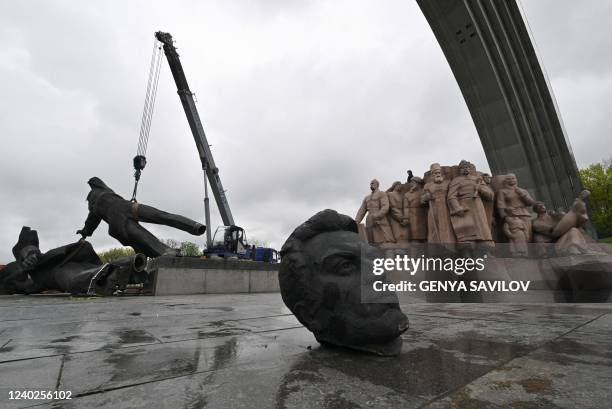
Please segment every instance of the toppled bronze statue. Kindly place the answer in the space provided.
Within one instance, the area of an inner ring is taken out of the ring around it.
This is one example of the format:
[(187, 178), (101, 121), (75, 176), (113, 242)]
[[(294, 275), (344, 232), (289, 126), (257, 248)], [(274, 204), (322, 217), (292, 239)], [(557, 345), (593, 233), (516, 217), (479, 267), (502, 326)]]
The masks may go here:
[(362, 268), (367, 277), (374, 277), (371, 273), (376, 249), (368, 245), (358, 233), (357, 225), (353, 219), (329, 209), (319, 212), (295, 229), (283, 246), (281, 252), (282, 259), (279, 272), (279, 283), (283, 301), (301, 323), (313, 333), (319, 343), (331, 344), (381, 355), (397, 355), (401, 349), (401, 335), (408, 327), (408, 318), (401, 312), (395, 293), (386, 298), (384, 303), (361, 303)]
[(99, 178), (93, 177), (88, 182), (91, 188), (87, 197), (89, 213), (83, 228), (76, 232), (84, 238), (92, 235), (102, 220), (106, 221), (109, 226), (109, 234), (125, 246), (130, 246), (138, 253), (142, 253), (149, 257), (157, 257), (163, 255), (176, 255), (176, 250), (165, 245), (151, 233), (138, 223), (141, 222), (159, 224), (176, 228), (195, 235), (201, 235), (205, 233), (206, 226), (180, 215), (172, 214), (156, 209), (156, 208), (127, 200), (118, 195)]
[(127, 287), (128, 282), (135, 274), (144, 273), (147, 261), (146, 256), (139, 254), (104, 264), (92, 248), (91, 244), (83, 240), (53, 249), (44, 253), (40, 252), (37, 232), (27, 227), (23, 227), (13, 251), (16, 261), (8, 264), (4, 269), (0, 270), (0, 294), (28, 294), (39, 293), (46, 290), (65, 292), (73, 294), (98, 295), (111, 295), (123, 292)]

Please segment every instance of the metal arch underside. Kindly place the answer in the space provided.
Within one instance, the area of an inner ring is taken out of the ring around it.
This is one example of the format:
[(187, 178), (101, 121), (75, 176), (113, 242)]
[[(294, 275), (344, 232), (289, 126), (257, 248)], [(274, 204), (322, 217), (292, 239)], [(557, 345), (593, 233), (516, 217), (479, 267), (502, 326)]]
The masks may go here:
[(476, 127), (491, 170), (493, 174), (515, 173), (521, 186), (529, 190), (535, 197), (555, 209), (568, 209), (582, 188), (576, 163), (557, 108), (553, 94), (538, 58), (527, 26), (516, 0), (417, 0), (441, 47), (460, 88)]

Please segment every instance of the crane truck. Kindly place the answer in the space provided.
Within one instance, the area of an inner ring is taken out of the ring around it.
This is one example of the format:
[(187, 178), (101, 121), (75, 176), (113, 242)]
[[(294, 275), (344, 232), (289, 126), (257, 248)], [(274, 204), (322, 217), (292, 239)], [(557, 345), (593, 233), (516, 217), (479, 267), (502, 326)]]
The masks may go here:
[[(193, 95), (189, 87), (179, 56), (173, 42), (171, 34), (159, 31), (155, 33), (156, 39), (162, 44), (171, 72), (177, 87), (177, 91), (183, 107), (194, 138), (204, 173), (205, 193), (204, 203), (205, 211), (207, 242), (205, 253), (210, 256), (217, 256), (225, 258), (242, 258), (273, 263), (278, 262), (278, 253), (274, 249), (263, 247), (250, 246), (247, 242), (244, 229), (236, 225), (219, 175), (219, 170), (214, 161), (195, 103)], [(213, 193), (223, 224), (215, 233), (215, 236), (211, 238), (210, 222), (210, 211), (208, 195), (208, 182)], [(215, 240), (221, 229), (223, 238), (220, 240)]]

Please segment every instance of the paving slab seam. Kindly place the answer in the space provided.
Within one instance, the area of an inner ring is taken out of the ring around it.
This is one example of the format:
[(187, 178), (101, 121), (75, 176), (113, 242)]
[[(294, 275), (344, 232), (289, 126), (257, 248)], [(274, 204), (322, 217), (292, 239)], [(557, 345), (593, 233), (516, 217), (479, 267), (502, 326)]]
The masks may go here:
[[(464, 317), (444, 316), (427, 314), (419, 313), (407, 313), (408, 316), (413, 315), (418, 316), (422, 316), (435, 318), (452, 319), (468, 321), (476, 321), (499, 322), (511, 324), (516, 324), (536, 326), (540, 326), (546, 325), (541, 323), (534, 323), (519, 321), (514, 320), (514, 321), (503, 320), (490, 318), (479, 318), (469, 317), (471, 318)], [(550, 325), (555, 325), (554, 323), (550, 323)], [(587, 323), (583, 323), (582, 326)], [(607, 312), (603, 314), (604, 316)], [(559, 319), (560, 321), (563, 319)]]
[(12, 338), (10, 339), (1, 346), (0, 345), (0, 350), (2, 349), (12, 341), (13, 340)]
[(554, 338), (538, 344), (528, 351), (524, 353), (519, 353), (515, 356), (505, 361), (483, 374), (462, 385), (445, 392), (431, 399), (418, 408), (425, 408), (429, 405), (435, 402), (445, 398), (464, 387), (475, 382), (492, 372), (500, 369), (509, 363), (515, 360), (515, 359), (524, 357), (536, 351), (546, 345), (554, 342), (584, 326), (610, 313), (606, 312), (592, 319), (573, 328)]
[[(188, 377), (201, 374), (204, 374), (221, 370), (226, 370), (241, 367), (250, 364), (246, 361), (245, 363), (237, 365), (199, 371), (196, 371), (186, 374), (171, 376), (164, 378), (140, 382), (97, 390), (73, 395), (72, 399), (95, 395), (118, 390), (135, 387), (143, 385)], [(58, 400), (50, 402), (48, 401), (29, 406), (26, 408), (36, 407), (53, 403), (58, 403), (65, 402), (65, 400)], [(279, 363), (275, 365), (271, 368), (275, 368), (283, 365), (283, 363)]]
[[(8, 363), (54, 357), (57, 356), (74, 355), (95, 352), (105, 350), (127, 350), (131, 348), (140, 348), (144, 346), (155, 345), (159, 344), (157, 343), (140, 344), (117, 346), (114, 348), (109, 348), (105, 347), (96, 349), (77, 351), (66, 354), (55, 354), (43, 355), (32, 357), (12, 359), (3, 361), (0, 361), (0, 366), (3, 364)], [(301, 328), (304, 326), (303, 325), (291, 327), (257, 331), (251, 331), (243, 333), (217, 337), (213, 337), (216, 339), (221, 340), (225, 338), (238, 337), (246, 336), (254, 334), (259, 334), (278, 331), (282, 331)], [(204, 340), (207, 338), (201, 338), (197, 337), (193, 338), (188, 338), (176, 340), (162, 341), (147, 332), (151, 337), (160, 343), (165, 345), (168, 344), (176, 343), (199, 340)], [(11, 339), (3, 345), (0, 349), (7, 345), (7, 344), (13, 340)]]
[(523, 311), (528, 309), (526, 308), (515, 308), (517, 309), (512, 309), (507, 311), (503, 311), (502, 314), (504, 314), (514, 312)]
[(77, 300), (63, 300), (60, 302), (46, 302), (24, 305), (0, 305), (0, 309), (5, 308), (32, 308), (48, 306), (54, 306), (77, 305), (84, 302), (94, 303), (102, 305), (118, 301), (126, 303), (135, 304), (145, 302), (152, 304), (161, 304), (169, 300), (153, 300), (153, 296), (128, 296), (126, 297), (109, 297), (105, 298), (99, 297), (90, 297)]
[[(303, 325), (291, 327), (273, 329), (257, 331), (251, 331), (243, 333), (230, 335), (221, 337), (215, 337), (215, 339), (220, 339), (232, 337), (239, 337), (246, 336), (254, 334), (261, 334), (270, 332), (281, 331), (303, 328)], [(164, 344), (168, 344), (187, 341), (203, 340), (207, 338), (194, 337), (196, 338), (185, 338), (177, 340), (161, 341)], [(79, 353), (81, 352), (76, 352)]]
[[(159, 318), (159, 316), (153, 316), (147, 317), (140, 316), (136, 317), (131, 317), (111, 319), (106, 319), (94, 320), (96, 322), (126, 321), (129, 320), (142, 320), (143, 318), (150, 319), (155, 318)], [(244, 318), (230, 319), (222, 320), (225, 321), (240, 321), (256, 319), (271, 318), (287, 316), (292, 316), (292, 314), (280, 314), (278, 315), (260, 316)], [(93, 320), (77, 320), (79, 321), (68, 321), (57, 323), (45, 324), (51, 326), (62, 325), (66, 324), (89, 323)], [(200, 313), (191, 313), (187, 314), (175, 314), (178, 316), (199, 315), (203, 315)], [(46, 322), (49, 320), (41, 319), (25, 319), (24, 321), (40, 320)], [(8, 327), (2, 330), (2, 332), (15, 327), (22, 327), (21, 325), (19, 326), (14, 326)], [(164, 315), (160, 317), (171, 317), (175, 315)], [(0, 319), (0, 323), (10, 321), (1, 321)], [(17, 320), (10, 320), (13, 321), (19, 321)]]
[(65, 353), (62, 357), (60, 364), (60, 367), (58, 372), (58, 376), (56, 381), (55, 390), (59, 390), (59, 387), (61, 382), (61, 378), (62, 376), (65, 363), (66, 356)]
[[(37, 320), (48, 323), (47, 325), (58, 325), (79, 323), (96, 321), (94, 322), (104, 322), (121, 321), (138, 320), (165, 317), (181, 316), (202, 315), (202, 312), (193, 312), (195, 313), (175, 314), (148, 316), (132, 316), (120, 318), (99, 319), (91, 320), (84, 319), (82, 320), (56, 322), (49, 324), (47, 319), (43, 318), (30, 318), (18, 319), (4, 320), (0, 319), (0, 323), (31, 321), (35, 321)], [(287, 314), (280, 314), (276, 315), (260, 316), (244, 318), (228, 319), (223, 321), (238, 321), (254, 319), (269, 318), (288, 316), (294, 315), (289, 313)], [(0, 334), (6, 330), (13, 327), (7, 327)]]

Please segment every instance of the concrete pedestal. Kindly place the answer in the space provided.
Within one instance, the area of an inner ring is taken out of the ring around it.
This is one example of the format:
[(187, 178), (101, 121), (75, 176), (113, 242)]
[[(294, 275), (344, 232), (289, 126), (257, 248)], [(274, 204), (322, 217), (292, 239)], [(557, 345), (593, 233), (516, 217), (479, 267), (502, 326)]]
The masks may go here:
[(250, 261), (220, 259), (216, 260), (205, 260), (197, 258), (181, 257), (160, 257), (151, 261), (149, 270), (152, 275), (154, 295), (171, 295), (221, 293), (252, 293), (279, 292), (278, 275), (278, 264), (272, 264)]

